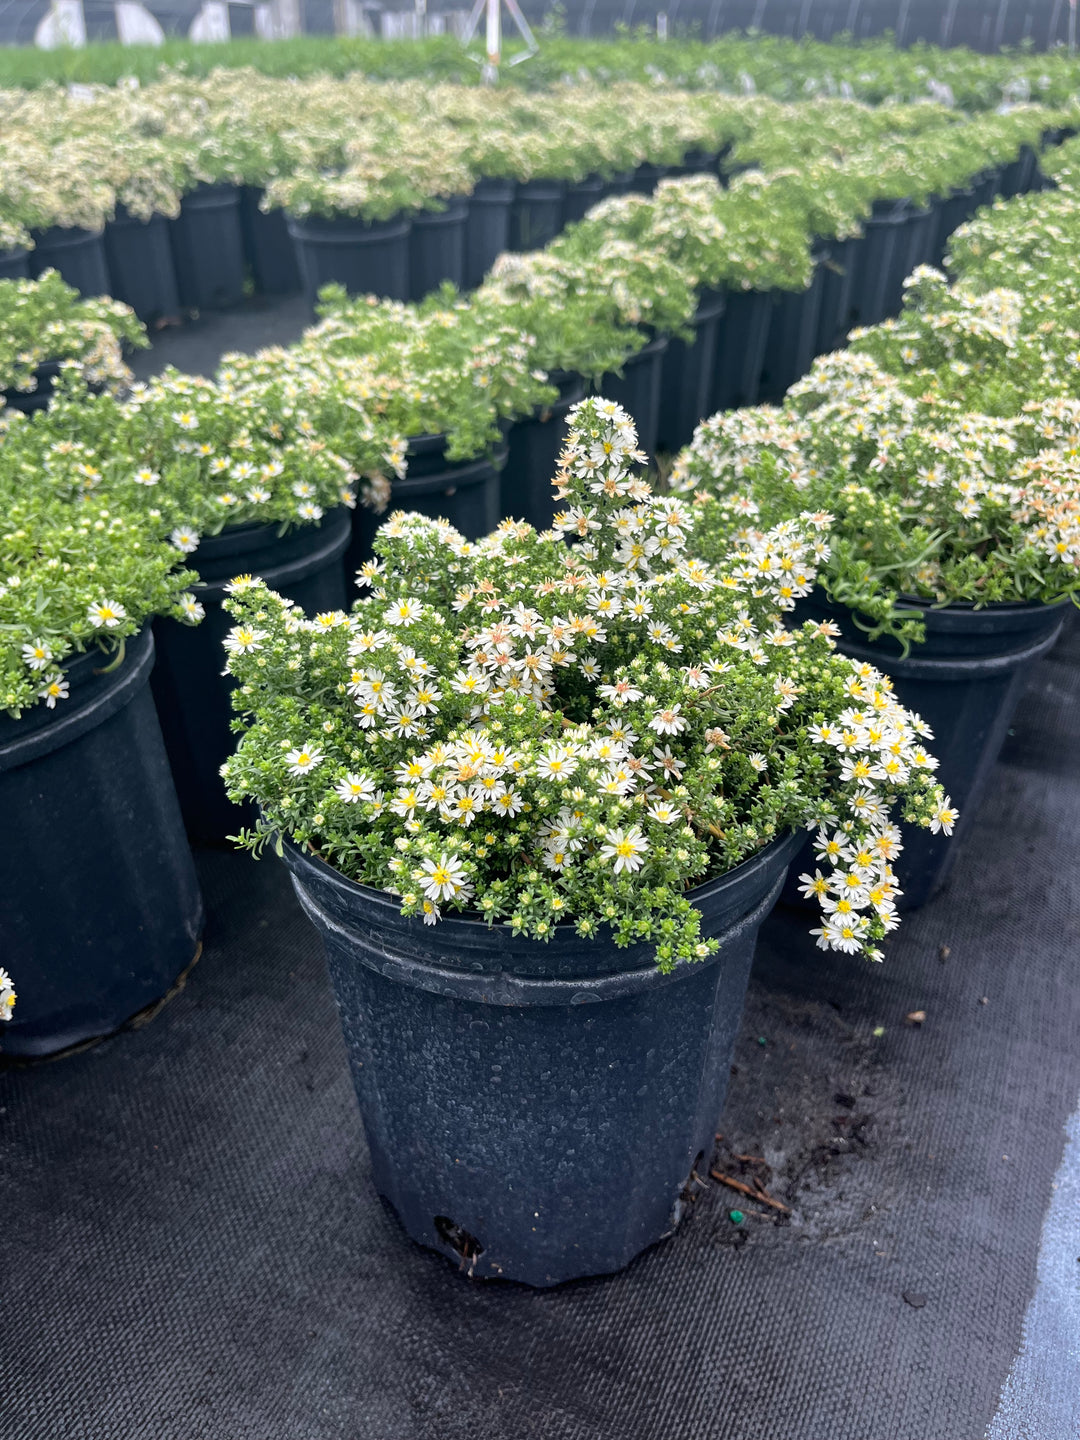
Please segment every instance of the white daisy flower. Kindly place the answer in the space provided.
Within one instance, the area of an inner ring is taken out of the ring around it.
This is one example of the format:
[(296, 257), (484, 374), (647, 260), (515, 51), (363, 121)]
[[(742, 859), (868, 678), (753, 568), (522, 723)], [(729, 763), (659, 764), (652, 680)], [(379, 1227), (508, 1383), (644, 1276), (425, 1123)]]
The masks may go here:
[(25, 664), (32, 670), (44, 670), (53, 658), (51, 649), (45, 639), (36, 639), (31, 642), (22, 646), (22, 658)]
[(689, 723), (681, 714), (681, 704), (677, 703), (672, 706), (658, 711), (648, 723), (650, 728), (662, 735), (677, 735), (686, 729)]
[(935, 811), (932, 817), (930, 827), (932, 833), (943, 832), (946, 836), (951, 835), (959, 813), (957, 809), (953, 807), (950, 797), (945, 797), (943, 804)]
[(178, 527), (171, 532), (170, 541), (178, 550), (185, 554), (193, 553), (199, 547), (200, 539), (198, 532), (186, 527)]
[(266, 632), (247, 625), (239, 625), (231, 628), (223, 643), (226, 650), (231, 654), (243, 654), (257, 651), (261, 646), (261, 642), (266, 639)]
[(117, 602), (105, 599), (88, 605), (87, 616), (91, 624), (96, 628), (116, 628), (126, 616), (126, 609)]
[(634, 826), (627, 830), (613, 829), (607, 832), (607, 841), (601, 848), (599, 853), (602, 859), (614, 861), (614, 870), (616, 874), (624, 871), (633, 873), (645, 863), (643, 858), (649, 847), (647, 841), (639, 827)]
[(413, 623), (421, 618), (423, 609), (421, 602), (415, 598), (407, 597), (393, 603), (383, 614), (382, 618), (385, 623), (395, 626), (400, 626)]
[(465, 870), (459, 858), (455, 855), (449, 855), (444, 852), (437, 860), (426, 859), (422, 862), (424, 894), (432, 901), (453, 899), (467, 889), (468, 884)]
[(4, 969), (0, 967), (0, 1021), (10, 1021), (17, 997), (11, 977)]
[(286, 755), (285, 759), (291, 773), (298, 775), (304, 775), (313, 770), (323, 759), (323, 754), (313, 746), (302, 746), (289, 751)]
[(373, 781), (369, 778), (350, 773), (335, 786), (337, 795), (346, 803), (353, 803), (359, 800), (371, 800), (375, 794), (375, 786)]
[(46, 678), (45, 686), (39, 693), (39, 698), (43, 699), (48, 709), (55, 708), (57, 701), (69, 697), (69, 682), (59, 673)]
[(180, 597), (178, 602), (186, 620), (192, 624), (200, 622), (205, 616), (205, 607), (191, 592), (187, 592)]

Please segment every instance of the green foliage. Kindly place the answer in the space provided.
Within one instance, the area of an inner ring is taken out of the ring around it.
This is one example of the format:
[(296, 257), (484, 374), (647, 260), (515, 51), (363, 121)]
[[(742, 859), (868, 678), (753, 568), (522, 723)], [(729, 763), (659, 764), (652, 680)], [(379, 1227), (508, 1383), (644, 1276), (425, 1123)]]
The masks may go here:
[(900, 844), (890, 810), (924, 825), (951, 827), (953, 818), (918, 739), (919, 723), (894, 702), (883, 677), (834, 653), (826, 626), (785, 630), (781, 615), (810, 587), (815, 563), (827, 556), (828, 515), (786, 521), (769, 534), (730, 548), (716, 569), (690, 557), (692, 512), (681, 501), (655, 497), (634, 472), (639, 459), (633, 425), (617, 405), (591, 399), (576, 407), (555, 487), (564, 507), (548, 535), (511, 521), (480, 542), (467, 542), (445, 522), (397, 513), (379, 530), (375, 560), (362, 573), (371, 591), (351, 611), (306, 619), (259, 581), (235, 582), (229, 607), (237, 622), (226, 641), (241, 740), (225, 771), (230, 795), (256, 799), (264, 819), (244, 839), (256, 851), (268, 837), (285, 832), (358, 881), (400, 895), (403, 912), (435, 923), (443, 910), (470, 910), (541, 940), (566, 921), (587, 937), (608, 924), (618, 944), (651, 943), (662, 969), (710, 953), (688, 892), (694, 882), (726, 871), (795, 825), (823, 825), (822, 855), (835, 857), (829, 874), (806, 877), (809, 892), (823, 897), (822, 947), (877, 954), (875, 944), (896, 923), (891, 862)]
[(905, 645), (922, 638), (922, 622), (897, 607), (909, 596), (930, 603), (1055, 602), (1080, 590), (1080, 401), (1036, 401), (1014, 418), (1002, 419), (965, 409), (958, 401), (910, 397), (902, 383), (862, 354), (843, 352), (820, 359), (806, 378), (793, 387), (783, 408), (763, 407), (719, 415), (702, 424), (672, 473), (674, 491), (693, 494), (700, 509), (698, 527), (703, 553), (808, 508), (832, 513), (832, 552), (818, 579), (828, 594), (868, 620), (869, 635), (892, 634)]
[(123, 359), (123, 347), (144, 348), (149, 344), (143, 327), (128, 306), (109, 299), (80, 299), (77, 291), (65, 284), (56, 270), (46, 270), (38, 280), (0, 280), (0, 392), (9, 389), (27, 391), (35, 389), (34, 371), (46, 361), (67, 361), (88, 384), (116, 389), (129, 383), (132, 377)]
[[(183, 567), (183, 553), (150, 526), (143, 512), (96, 488), (92, 474), (74, 475), (74, 457), (63, 453), (62, 430), (51, 431), (52, 441), (42, 449), (22, 444), (25, 438), (44, 439), (49, 421), (31, 424), (20, 416), (0, 424), (0, 708), (15, 716), (36, 703), (61, 707), (68, 690), (60, 667), (72, 653), (98, 646), (108, 654), (157, 613), (193, 618), (185, 593), (193, 578)], [(52, 463), (54, 457), (65, 478), (59, 479)]]

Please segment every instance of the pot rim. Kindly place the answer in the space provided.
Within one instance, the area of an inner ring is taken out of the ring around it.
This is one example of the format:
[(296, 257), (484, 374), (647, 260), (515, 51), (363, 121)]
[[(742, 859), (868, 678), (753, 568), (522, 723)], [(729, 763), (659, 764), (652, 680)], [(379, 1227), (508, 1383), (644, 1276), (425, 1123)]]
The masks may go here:
[[(686, 892), (688, 898), (708, 895), (722, 888), (734, 887), (768, 864), (786, 849), (790, 849), (792, 859), (805, 840), (804, 827), (779, 835), (735, 866), (694, 886)], [(395, 914), (400, 914), (399, 896), (390, 891), (378, 889), (351, 879), (308, 847), (302, 847), (286, 834), (281, 835), (283, 849), (302, 862), (311, 866), (322, 876), (332, 882), (338, 890), (371, 904), (391, 906)], [(477, 911), (462, 911), (444, 916), (439, 922), (440, 927), (466, 928), (473, 931), (497, 931), (504, 921), (490, 925)], [(568, 935), (576, 928), (571, 920), (553, 925), (553, 933)], [(536, 941), (537, 946), (547, 942)]]

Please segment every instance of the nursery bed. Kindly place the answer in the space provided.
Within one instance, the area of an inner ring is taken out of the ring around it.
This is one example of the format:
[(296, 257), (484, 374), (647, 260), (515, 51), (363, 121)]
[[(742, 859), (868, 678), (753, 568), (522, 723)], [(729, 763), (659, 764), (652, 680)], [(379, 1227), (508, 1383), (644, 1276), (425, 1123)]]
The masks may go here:
[(167, 325), (149, 331), (150, 348), (128, 356), (128, 362), (137, 379), (147, 380), (172, 365), (184, 372), (212, 378), (224, 353), (232, 352), (253, 353), (266, 347), (292, 344), (314, 322), (310, 305), (303, 295), (266, 297), (254, 295), (228, 311), (204, 313), (185, 323)]
[[(903, 925), (882, 968), (814, 951), (797, 916), (778, 912), (763, 931), (715, 1163), (747, 1183), (755, 1170), (791, 1219), (712, 1182), (683, 1230), (616, 1277), (539, 1293), (506, 1283), (472, 1284), (406, 1239), (370, 1187), (367, 1154), (321, 955), (277, 861), (205, 851), (199, 861), (210, 914), (203, 956), (184, 988), (153, 1022), (72, 1057), (0, 1074), (0, 1205), (5, 1267), (0, 1372), (0, 1429), (6, 1439), (179, 1440), (737, 1440), (976, 1440), (992, 1422), (1007, 1375), (1013, 1373), (992, 1440), (1072, 1440), (1080, 1429), (1076, 1204), (1080, 1159), (1062, 1162), (1066, 1124), (1080, 1097), (1080, 876), (1074, 854), (1080, 811), (1080, 625), (1036, 671), (986, 805), (945, 894)], [(733, 1158), (762, 1155), (770, 1169)]]

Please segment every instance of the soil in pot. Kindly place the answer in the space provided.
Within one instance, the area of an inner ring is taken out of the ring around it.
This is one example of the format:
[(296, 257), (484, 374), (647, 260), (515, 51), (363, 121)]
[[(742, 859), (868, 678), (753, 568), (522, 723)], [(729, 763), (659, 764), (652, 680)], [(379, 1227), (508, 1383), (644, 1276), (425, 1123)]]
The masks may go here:
[(465, 248), (465, 285), (469, 290), (479, 286), (499, 255), (510, 249), (510, 231), (511, 213), (516, 187), (511, 180), (483, 179), (478, 181), (468, 201)]
[(11, 250), (0, 250), (0, 279), (30, 279), (30, 270), (29, 255), (26, 250), (20, 248)]
[(636, 420), (640, 447), (650, 457), (655, 457), (659, 431), (664, 362), (669, 341), (662, 335), (652, 339), (640, 350), (625, 361), (621, 377), (613, 373), (604, 374), (596, 393), (619, 404)]
[(288, 231), (295, 245), (304, 291), (314, 307), (319, 289), (329, 283), (341, 283), (350, 294), (373, 294), (385, 299), (406, 301), (409, 293), (409, 219), (400, 216), (390, 221), (368, 223), (356, 217), (342, 216), (326, 217), (310, 216), (303, 219), (288, 217)]
[(256, 291), (263, 294), (280, 295), (298, 293), (302, 286), (295, 246), (289, 233), (285, 212), (279, 208), (265, 212), (259, 208), (264, 192), (256, 187), (244, 186), (241, 191), (240, 213), (245, 257), (250, 267)]
[(203, 917), (199, 889), (149, 685), (155, 650), (149, 628), (127, 641), (122, 663), (103, 674), (110, 661), (95, 649), (64, 666), (71, 692), (53, 711), (40, 704), (16, 720), (0, 716), (0, 808), (13, 840), (0, 857), (0, 885), (3, 891), (2, 950), (19, 991), (14, 1016), (0, 1035), (0, 1051), (8, 1055), (41, 1057), (110, 1033), (163, 996), (196, 958)]
[(109, 294), (109, 279), (103, 233), (77, 228), (53, 227), (35, 234), (35, 246), (30, 256), (30, 264), (33, 275), (37, 277), (46, 269), (51, 268), (57, 270), (65, 282), (87, 299)]
[(563, 226), (563, 208), (565, 185), (563, 181), (539, 179), (520, 183), (517, 187), (511, 215), (511, 249), (521, 252), (541, 249), (559, 234)]
[(163, 216), (155, 215), (145, 222), (129, 214), (123, 206), (118, 206), (115, 218), (107, 223), (104, 236), (111, 295), (129, 305), (141, 320), (150, 321), (178, 314), (181, 309), (168, 223)]
[(345, 607), (344, 555), (351, 533), (351, 514), (343, 507), (330, 513), (319, 525), (295, 526), (282, 537), (277, 524), (252, 524), (229, 527), (216, 536), (204, 537), (193, 559), (203, 583), (192, 588), (207, 614), (197, 627), (164, 617), (153, 622), (157, 654), (151, 685), (188, 835), (203, 842), (219, 843), (253, 820), (253, 811), (228, 801), (219, 768), (236, 747), (230, 728), (232, 680), (223, 671), (225, 660), (223, 642), (234, 621), (223, 608), (228, 582), (241, 573), (257, 574), (273, 589), (296, 602), (309, 615)]
[(708, 413), (755, 404), (758, 398), (765, 353), (773, 310), (772, 293), (765, 291), (736, 291), (728, 294), (725, 312), (718, 325), (718, 342), (712, 402)]
[(697, 424), (711, 413), (719, 332), (726, 305), (725, 292), (712, 291), (703, 293), (692, 323), (695, 338), (689, 343), (676, 338), (670, 340), (663, 362), (659, 426), (657, 443), (660, 449), (674, 453), (690, 442)]
[(468, 206), (464, 198), (456, 197), (445, 202), (445, 208), (439, 211), (419, 211), (412, 214), (409, 242), (409, 280), (411, 301), (419, 301), (448, 280), (461, 290), (465, 279), (465, 255)]
[(450, 917), (433, 927), (402, 918), (394, 897), (350, 882), (324, 863), (286, 843), (285, 856), (299, 899), (323, 938), (378, 1188), (415, 1241), (437, 1250), (473, 1277), (502, 1277), (541, 1287), (620, 1269), (644, 1249), (673, 1232), (685, 1214), (687, 1190), (710, 1152), (722, 1108), (758, 927), (774, 903), (801, 837), (791, 835), (695, 892), (704, 934), (721, 938), (720, 951), (702, 964), (681, 964), (667, 976), (657, 971), (650, 946), (619, 949), (606, 937), (582, 941), (571, 926), (559, 926), (550, 944), (510, 936), (509, 927)]
[[(936, 609), (910, 601), (913, 611), (926, 620), (926, 641), (904, 658), (897, 643), (886, 637), (871, 643), (855, 623), (851, 612), (816, 591), (796, 608), (795, 619), (833, 619), (843, 631), (837, 645), (842, 653), (870, 663), (892, 677), (899, 700), (929, 723), (935, 737), (926, 746), (940, 763), (935, 776), (961, 814), (952, 837), (909, 826), (904, 836), (904, 849), (895, 867), (903, 893), (897, 908), (910, 911), (926, 903), (945, 883), (963, 837), (970, 827), (1034, 661), (1049, 650), (1056, 641), (1071, 605), (1067, 600), (1056, 605), (991, 605), (977, 610), (966, 604)], [(802, 859), (813, 870), (812, 856), (804, 855)], [(793, 878), (801, 866), (792, 865)]]
[(372, 541), (379, 526), (396, 510), (412, 511), (448, 521), (466, 537), (473, 540), (491, 532), (498, 524), (500, 508), (500, 473), (507, 459), (505, 446), (493, 454), (463, 461), (447, 461), (445, 435), (426, 435), (410, 438), (407, 453), (407, 473), (404, 479), (393, 481), (389, 504), (385, 512), (378, 513), (360, 503), (353, 513), (352, 538), (345, 557), (346, 580), (351, 587), (358, 567), (373, 556)]
[(540, 532), (549, 528), (556, 509), (553, 480), (567, 433), (566, 417), (570, 408), (584, 398), (585, 386), (580, 376), (566, 372), (554, 372), (548, 377), (559, 389), (559, 398), (554, 404), (511, 426), (507, 438), (507, 459), (501, 475), (501, 516), (526, 520)]

